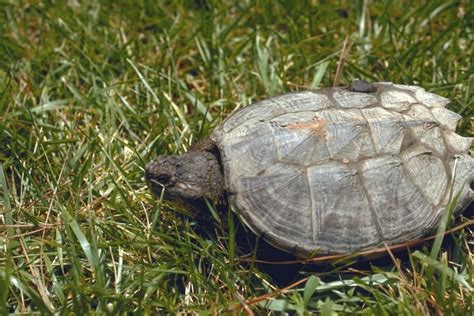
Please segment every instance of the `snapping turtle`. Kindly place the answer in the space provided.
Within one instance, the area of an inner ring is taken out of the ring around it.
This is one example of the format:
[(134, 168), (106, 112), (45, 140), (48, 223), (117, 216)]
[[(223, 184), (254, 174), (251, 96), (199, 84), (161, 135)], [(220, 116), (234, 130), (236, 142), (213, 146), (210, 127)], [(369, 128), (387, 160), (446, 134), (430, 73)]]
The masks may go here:
[(435, 228), (448, 204), (451, 189), (460, 194), (456, 207), (458, 213), (472, 202), (474, 197), (474, 159), (468, 155), (473, 139), (459, 136), (454, 130), (461, 116), (444, 108), (450, 102), (446, 98), (430, 93), (419, 87), (381, 82), (372, 84), (362, 81), (355, 81), (348, 87), (338, 87), (285, 94), (261, 101), (242, 109), (225, 120), (208, 138), (192, 147), (190, 151), (180, 156), (160, 156), (146, 166), (146, 178), (155, 194), (197, 210), (206, 207), (205, 199), (216, 201), (223, 200), (226, 193), (233, 209), (253, 232), (275, 246), (300, 257), (331, 254), (345, 254), (386, 244), (390, 245), (420, 238)]

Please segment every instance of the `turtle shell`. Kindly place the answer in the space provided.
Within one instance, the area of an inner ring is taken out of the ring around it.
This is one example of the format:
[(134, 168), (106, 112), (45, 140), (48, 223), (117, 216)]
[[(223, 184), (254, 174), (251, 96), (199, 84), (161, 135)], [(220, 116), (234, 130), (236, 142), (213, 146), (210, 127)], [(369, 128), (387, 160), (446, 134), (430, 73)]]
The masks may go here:
[(347, 88), (341, 87), (291, 93), (264, 100), (244, 108), (228, 118), (212, 133), (211, 138), (219, 147), (225, 176), (225, 183), (232, 206), (251, 230), (277, 247), (303, 257), (318, 255), (348, 253), (385, 244), (389, 245), (419, 238), (437, 226), (443, 211), (449, 203), (451, 186), (460, 195), (456, 209), (460, 210), (473, 201), (474, 161), (468, 154), (472, 140), (455, 134), (455, 128), (461, 116), (444, 108), (450, 102), (446, 98), (430, 93), (419, 87), (381, 82), (373, 84), (377, 90), (373, 93), (354, 92)]

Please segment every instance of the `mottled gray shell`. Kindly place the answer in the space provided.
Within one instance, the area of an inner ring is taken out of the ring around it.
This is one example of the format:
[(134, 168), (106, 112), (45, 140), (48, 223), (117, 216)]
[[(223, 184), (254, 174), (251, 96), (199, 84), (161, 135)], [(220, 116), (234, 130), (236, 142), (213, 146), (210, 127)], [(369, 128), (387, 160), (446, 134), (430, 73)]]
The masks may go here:
[(471, 202), (474, 196), (470, 184), (474, 179), (474, 160), (468, 154), (472, 139), (459, 136), (454, 131), (460, 116), (444, 108), (450, 100), (431, 93), (419, 87), (376, 82), (377, 91), (373, 93), (352, 92), (345, 88), (331, 88), (286, 94), (258, 102), (239, 111), (222, 123), (211, 136), (220, 149), (225, 175), (225, 183), (234, 209), (254, 232), (276, 246), (304, 258), (317, 254), (348, 253), (380, 245), (397, 243), (419, 238), (437, 226), (442, 213), (449, 201), (450, 189), (454, 177), (454, 193), (461, 192), (457, 209), (461, 209)]

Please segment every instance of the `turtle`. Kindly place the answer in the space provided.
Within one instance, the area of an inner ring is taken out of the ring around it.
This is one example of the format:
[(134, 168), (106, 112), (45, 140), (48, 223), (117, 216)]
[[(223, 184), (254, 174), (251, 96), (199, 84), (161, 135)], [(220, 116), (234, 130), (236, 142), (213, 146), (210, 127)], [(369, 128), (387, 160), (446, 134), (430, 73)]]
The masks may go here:
[(218, 203), (227, 200), (231, 208), (252, 232), (274, 246), (301, 258), (349, 254), (386, 245), (394, 245), (422, 238), (438, 227), (441, 217), (453, 198), (458, 197), (453, 211), (458, 214), (472, 203), (474, 195), (474, 160), (469, 154), (473, 138), (456, 135), (455, 130), (461, 116), (445, 108), (450, 100), (417, 86), (383, 82), (371, 83), (356, 79), (349, 86), (324, 88), (308, 91), (293, 92), (265, 99), (243, 108), (226, 119), (206, 138), (192, 146), (188, 152), (178, 156), (161, 155), (145, 166), (145, 177), (155, 195), (197, 211), (202, 210), (209, 202)]

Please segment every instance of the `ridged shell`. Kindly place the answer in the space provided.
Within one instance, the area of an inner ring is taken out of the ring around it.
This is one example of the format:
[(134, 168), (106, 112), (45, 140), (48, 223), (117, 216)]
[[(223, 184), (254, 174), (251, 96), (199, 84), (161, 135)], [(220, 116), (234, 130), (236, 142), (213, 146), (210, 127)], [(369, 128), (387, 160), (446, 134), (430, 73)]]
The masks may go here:
[(346, 88), (331, 88), (286, 94), (258, 102), (239, 111), (222, 123), (211, 136), (220, 149), (227, 189), (234, 209), (254, 232), (278, 247), (304, 257), (322, 254), (346, 253), (385, 244), (392, 244), (418, 238), (435, 228), (448, 202), (452, 184), (456, 193), (461, 192), (457, 209), (461, 209), (473, 201), (474, 161), (468, 154), (472, 139), (459, 136), (454, 131), (460, 116), (444, 108), (449, 100), (418, 87), (384, 83), (373, 84), (378, 88), (376, 93), (351, 92)]

